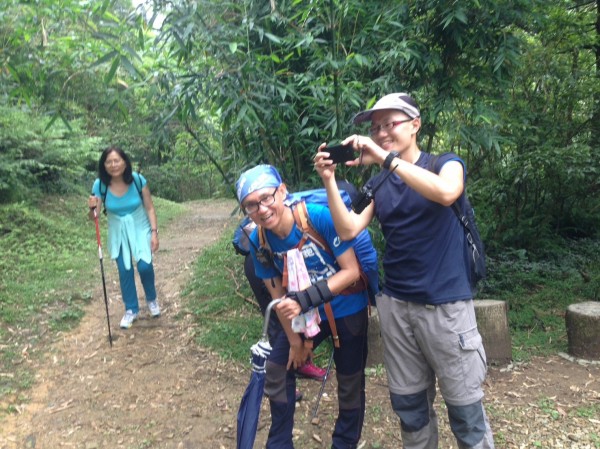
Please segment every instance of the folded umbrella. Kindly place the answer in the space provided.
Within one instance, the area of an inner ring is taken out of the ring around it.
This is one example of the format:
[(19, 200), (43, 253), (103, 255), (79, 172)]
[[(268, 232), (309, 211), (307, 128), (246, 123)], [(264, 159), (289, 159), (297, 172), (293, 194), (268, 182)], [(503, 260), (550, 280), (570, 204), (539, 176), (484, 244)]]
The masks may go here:
[(262, 336), (260, 340), (251, 347), (252, 363), (252, 370), (249, 383), (242, 398), (238, 412), (237, 419), (237, 449), (252, 449), (256, 436), (261, 405), (264, 392), (265, 374), (266, 363), (272, 349), (267, 337), (270, 314), (273, 307), (282, 300), (276, 299), (269, 303), (265, 313)]

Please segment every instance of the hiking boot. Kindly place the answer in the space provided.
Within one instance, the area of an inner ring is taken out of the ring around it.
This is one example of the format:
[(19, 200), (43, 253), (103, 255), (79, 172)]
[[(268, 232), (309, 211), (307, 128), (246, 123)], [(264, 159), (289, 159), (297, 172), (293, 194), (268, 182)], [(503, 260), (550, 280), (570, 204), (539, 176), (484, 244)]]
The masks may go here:
[(148, 308), (152, 317), (155, 318), (159, 317), (161, 313), (159, 305), (156, 299), (153, 301), (149, 301), (147, 302)]
[(139, 313), (135, 313), (131, 310), (126, 310), (126, 312), (122, 319), (120, 323), (120, 327), (123, 329), (129, 329), (137, 318)]
[(326, 374), (326, 370), (318, 367), (313, 364), (312, 361), (307, 361), (305, 364), (298, 368), (297, 368), (296, 372), (299, 377), (308, 378), (316, 380), (322, 380)]

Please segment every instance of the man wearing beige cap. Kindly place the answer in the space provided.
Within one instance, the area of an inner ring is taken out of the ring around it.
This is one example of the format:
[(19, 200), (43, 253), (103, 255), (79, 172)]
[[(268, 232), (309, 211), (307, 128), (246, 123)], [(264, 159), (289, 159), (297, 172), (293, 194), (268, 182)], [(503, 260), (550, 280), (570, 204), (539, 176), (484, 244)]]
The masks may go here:
[(383, 97), (370, 109), (358, 113), (354, 118), (354, 125), (370, 121), (369, 136), (352, 135), (341, 143), (353, 145), (358, 157), (345, 165), (352, 166), (378, 164), (383, 169), (363, 187), (363, 198), (351, 212), (340, 202), (335, 180), (335, 166), (330, 159), (324, 143), (313, 160), (328, 192), (328, 201), (337, 232), (342, 239), (351, 239), (377, 217), (385, 238), (385, 250), (383, 261), (385, 281), (377, 302), (384, 346), (384, 358), (393, 409), (400, 418), (403, 447), (413, 449), (432, 449), (438, 447), (438, 427), (434, 404), (436, 381), (447, 406), (450, 426), (460, 448), (494, 448), (491, 429), (482, 403), (483, 393), (481, 386), (487, 370), (485, 353), (477, 327), (469, 279), (467, 247), (463, 228), (450, 206), (455, 202), (464, 205), (465, 164), (457, 155), (447, 153), (437, 157), (421, 151), (417, 143), (417, 134), (421, 126), (419, 106), (407, 93), (393, 93)]

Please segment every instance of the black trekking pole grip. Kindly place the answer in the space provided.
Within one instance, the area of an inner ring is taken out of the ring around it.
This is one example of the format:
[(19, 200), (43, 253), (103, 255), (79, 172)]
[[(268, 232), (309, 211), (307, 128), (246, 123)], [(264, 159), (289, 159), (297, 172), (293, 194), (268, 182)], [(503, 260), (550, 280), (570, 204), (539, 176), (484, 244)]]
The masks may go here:
[(95, 223), (96, 233), (98, 248), (98, 253), (100, 265), (102, 281), (103, 291), (105, 306), (107, 321), (109, 341), (111, 349), (113, 345), (113, 341), (111, 331), (110, 320), (109, 315), (107, 294), (105, 277), (103, 265), (103, 257), (99, 225), (99, 221), (97, 212), (97, 208), (93, 208), (94, 218)]

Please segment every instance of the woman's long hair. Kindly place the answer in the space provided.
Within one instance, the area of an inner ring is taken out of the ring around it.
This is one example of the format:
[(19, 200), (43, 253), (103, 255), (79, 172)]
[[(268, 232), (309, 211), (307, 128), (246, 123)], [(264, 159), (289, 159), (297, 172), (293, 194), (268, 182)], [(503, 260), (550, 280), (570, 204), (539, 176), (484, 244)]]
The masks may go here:
[(108, 189), (109, 184), (110, 185), (112, 177), (107, 171), (105, 165), (106, 160), (108, 156), (111, 152), (116, 152), (124, 160), (126, 165), (125, 170), (123, 174), (123, 179), (125, 183), (129, 185), (133, 182), (132, 167), (131, 161), (127, 154), (123, 150), (118, 147), (114, 146), (110, 146), (103, 151), (100, 157), (98, 165), (98, 174), (101, 181)]

